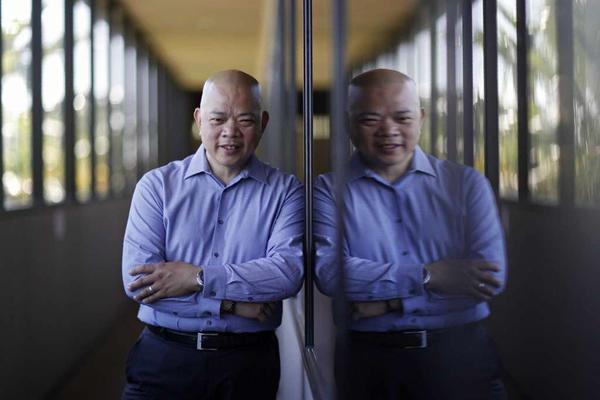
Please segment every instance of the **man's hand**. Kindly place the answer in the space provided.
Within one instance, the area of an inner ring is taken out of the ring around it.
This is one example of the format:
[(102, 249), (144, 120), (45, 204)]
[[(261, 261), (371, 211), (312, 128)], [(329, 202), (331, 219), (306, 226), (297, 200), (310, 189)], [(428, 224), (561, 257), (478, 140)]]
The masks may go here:
[(501, 288), (501, 282), (492, 273), (501, 271), (499, 267), (492, 263), (480, 260), (441, 260), (424, 266), (431, 274), (431, 279), (427, 285), (427, 289), (443, 294), (452, 295), (469, 295), (484, 300), (490, 300), (494, 295), (494, 290)]
[(355, 320), (372, 317), (380, 316), (386, 313), (400, 311), (402, 310), (402, 303), (400, 299), (394, 299), (390, 300), (386, 300), (363, 302), (351, 302), (350, 307), (352, 318)]
[(166, 297), (174, 297), (186, 295), (199, 290), (199, 286), (196, 280), (196, 276), (200, 269), (199, 267), (183, 262), (162, 262), (155, 264), (150, 264), (142, 265), (132, 268), (128, 273), (133, 276), (145, 274), (143, 276), (128, 285), (128, 290), (133, 291), (141, 289), (134, 297), (134, 300), (139, 301), (145, 304), (149, 304)]
[(235, 315), (247, 318), (256, 319), (261, 322), (265, 322), (273, 313), (276, 303), (273, 302), (267, 303), (239, 302), (232, 302), (228, 300), (223, 300), (221, 308), (221, 312), (227, 312), (224, 310), (232, 310), (231, 312)]

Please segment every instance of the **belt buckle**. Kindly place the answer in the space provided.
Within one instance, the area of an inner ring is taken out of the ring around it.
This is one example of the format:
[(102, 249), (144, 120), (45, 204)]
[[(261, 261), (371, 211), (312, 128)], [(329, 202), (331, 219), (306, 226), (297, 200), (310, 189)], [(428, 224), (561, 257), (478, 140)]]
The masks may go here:
[(402, 333), (407, 334), (413, 335), (415, 334), (419, 335), (420, 340), (420, 344), (419, 345), (411, 346), (406, 346), (403, 348), (408, 349), (419, 349), (426, 348), (428, 344), (427, 339), (427, 331), (425, 330), (418, 330), (414, 331), (406, 331)]
[(204, 350), (215, 351), (219, 349), (215, 348), (210, 348), (204, 347), (203, 342), (203, 338), (209, 336), (216, 336), (219, 334), (217, 333), (204, 333), (201, 332), (197, 333), (197, 350)]

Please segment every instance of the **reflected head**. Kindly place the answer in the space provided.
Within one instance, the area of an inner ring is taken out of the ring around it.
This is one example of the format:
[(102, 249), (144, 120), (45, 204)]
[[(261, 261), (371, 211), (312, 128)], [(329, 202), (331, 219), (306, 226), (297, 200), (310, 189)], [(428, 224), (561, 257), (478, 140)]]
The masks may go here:
[(389, 180), (394, 180), (400, 177), (407, 169), (419, 139), (424, 113), (420, 105), (416, 84), (413, 79), (404, 74), (397, 71), (385, 69), (375, 69), (363, 73), (353, 78), (349, 86), (348, 99), (351, 139), (354, 145), (359, 151), (364, 162), (377, 173)]

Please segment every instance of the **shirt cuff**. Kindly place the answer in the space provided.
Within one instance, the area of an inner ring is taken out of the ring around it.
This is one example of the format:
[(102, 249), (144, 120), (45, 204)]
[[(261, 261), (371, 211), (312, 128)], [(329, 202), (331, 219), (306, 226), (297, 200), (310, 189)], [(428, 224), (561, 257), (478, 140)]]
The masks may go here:
[(417, 264), (404, 267), (399, 271), (399, 275), (397, 278), (397, 282), (402, 282), (401, 289), (400, 297), (408, 297), (421, 296), (425, 293), (425, 289), (423, 283), (423, 278), (424, 264)]
[(202, 266), (203, 272), (204, 287), (201, 293), (201, 296), (208, 299), (214, 299), (216, 300), (225, 299), (225, 289), (227, 278), (226, 268), (222, 265), (209, 265), (205, 266)]
[(219, 318), (220, 316), (221, 300), (201, 298), (197, 299), (199, 305), (197, 317), (202, 318)]

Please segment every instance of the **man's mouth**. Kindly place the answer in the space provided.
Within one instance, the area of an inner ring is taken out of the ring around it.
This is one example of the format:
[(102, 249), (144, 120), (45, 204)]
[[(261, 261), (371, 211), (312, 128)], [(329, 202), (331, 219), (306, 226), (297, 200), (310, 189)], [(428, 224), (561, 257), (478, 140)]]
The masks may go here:
[(220, 148), (222, 148), (227, 151), (233, 151), (237, 150), (241, 148), (241, 145), (237, 144), (226, 144), (222, 145), (219, 145)]
[(395, 143), (381, 143), (376, 146), (384, 150), (393, 150), (397, 148), (404, 147), (405, 147), (405, 144)]

